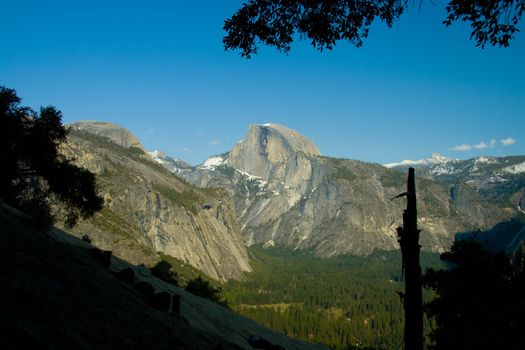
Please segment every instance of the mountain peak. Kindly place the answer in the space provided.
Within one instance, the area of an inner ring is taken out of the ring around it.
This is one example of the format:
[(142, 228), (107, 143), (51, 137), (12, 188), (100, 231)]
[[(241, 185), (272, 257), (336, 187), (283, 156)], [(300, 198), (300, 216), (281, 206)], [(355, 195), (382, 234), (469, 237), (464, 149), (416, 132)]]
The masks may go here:
[(154, 150), (156, 151), (147, 152), (150, 157), (158, 163), (162, 165), (170, 171), (174, 173), (180, 174), (184, 171), (192, 168), (192, 166), (184, 161), (180, 159), (168, 156), (166, 153), (160, 150)]
[(433, 153), (431, 157), (431, 159), (437, 163), (441, 163), (450, 161), (453, 159), (442, 155), (439, 153)]
[(247, 134), (243, 140), (234, 146), (230, 154), (230, 163), (233, 167), (257, 176), (266, 177), (271, 169), (278, 163), (286, 161), (292, 154), (301, 153), (307, 155), (320, 155), (320, 152), (314, 144), (304, 136), (294, 130), (278, 124), (269, 123), (265, 124), (250, 124)]
[(296, 131), (292, 129), (282, 125), (274, 123), (266, 123), (264, 124), (253, 124), (249, 126), (248, 133), (244, 140), (249, 137), (251, 132), (257, 132), (257, 130), (264, 131), (266, 129), (279, 135), (283, 138), (285, 142), (288, 142), (291, 148), (296, 152), (302, 152), (306, 154), (315, 155), (320, 155), (320, 152), (316, 146), (307, 138), (303, 135)]
[(155, 150), (147, 153), (154, 158), (165, 158), (167, 156), (166, 153), (160, 150)]
[(452, 158), (449, 158), (438, 153), (433, 153), (431, 157), (426, 159), (416, 160), (404, 160), (399, 162), (384, 164), (385, 167), (390, 168), (395, 168), (416, 167), (427, 167), (431, 165), (441, 164), (442, 163), (446, 163), (453, 160)]
[(136, 136), (129, 130), (121, 126), (109, 122), (95, 121), (79, 121), (67, 124), (67, 127), (75, 130), (82, 131), (108, 138), (111, 141), (125, 148), (136, 147), (144, 150), (144, 148)]

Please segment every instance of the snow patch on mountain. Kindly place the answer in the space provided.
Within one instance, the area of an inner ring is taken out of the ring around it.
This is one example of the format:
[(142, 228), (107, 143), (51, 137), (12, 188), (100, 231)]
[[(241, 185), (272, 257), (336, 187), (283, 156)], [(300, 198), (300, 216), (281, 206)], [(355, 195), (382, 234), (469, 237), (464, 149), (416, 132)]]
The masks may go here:
[(488, 178), (487, 183), (492, 184), (494, 184), (508, 182), (509, 180), (505, 178), (503, 178), (501, 173), (499, 172), (492, 175)]
[(415, 160), (417, 161), (411, 160), (402, 160), (404, 161), (384, 164), (382, 165), (388, 168), (393, 168), (402, 166), (421, 165), (425, 165), (427, 164), (426, 160)]
[(446, 163), (453, 160), (453, 159), (444, 156), (438, 153), (434, 153), (430, 158), (418, 160), (404, 160), (401, 162), (384, 164), (385, 167), (390, 168), (394, 168), (412, 166), (428, 166), (437, 164)]
[(508, 167), (506, 167), (503, 169), (501, 169), (505, 172), (513, 174), (516, 174), (525, 172), (525, 162), (522, 162)]
[(497, 164), (498, 162), (499, 161), (495, 158), (494, 157), (480, 156), (475, 159), (475, 164)]
[(499, 162), (496, 158), (492, 157), (484, 156), (479, 156), (474, 159), (474, 165), (471, 170), (474, 173), (481, 172), (479, 171), (484, 171), (487, 165), (498, 164)]
[(205, 161), (201, 166), (200, 164), (199, 169), (204, 169), (213, 170), (218, 166), (225, 163), (225, 161), (222, 157), (218, 156), (214, 156), (205, 160)]
[(181, 175), (182, 173), (191, 169), (191, 165), (180, 159), (171, 157), (167, 155), (163, 152), (159, 150), (149, 151), (147, 153), (153, 160), (161, 165), (171, 172), (177, 174)]
[(160, 164), (165, 165), (167, 162), (163, 159), (167, 156), (166, 155), (164, 152), (157, 150), (150, 152), (149, 151), (147, 152), (153, 159), (155, 161)]
[(162, 158), (166, 157), (166, 154), (163, 152), (159, 150), (154, 150), (156, 151), (147, 152), (151, 157), (158, 158)]
[(454, 165), (453, 163), (441, 163), (443, 164), (438, 164), (430, 170), (430, 173), (434, 175), (450, 175), (456, 173), (458, 170)]
[(266, 185), (267, 183), (267, 181), (263, 180), (263, 178), (249, 173), (235, 168), (234, 167), (235, 171), (248, 178), (248, 180), (256, 181), (262, 186)]

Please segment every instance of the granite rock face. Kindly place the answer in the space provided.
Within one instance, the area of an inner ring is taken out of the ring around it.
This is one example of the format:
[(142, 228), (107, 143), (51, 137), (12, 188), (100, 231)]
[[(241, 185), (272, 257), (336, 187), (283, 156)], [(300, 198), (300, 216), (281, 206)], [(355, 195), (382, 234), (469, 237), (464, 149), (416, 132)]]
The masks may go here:
[[(347, 253), (365, 255), (376, 249), (398, 249), (396, 229), (402, 222), (402, 213), (405, 206), (404, 199), (390, 200), (406, 190), (406, 176), (399, 172), (376, 164), (321, 156), (317, 148), (308, 139), (289, 129), (275, 124), (251, 125), (246, 137), (227, 154), (213, 157), (213, 162), (207, 162), (184, 175), (189, 182), (201, 187), (222, 187), (228, 189), (233, 196), (246, 244), (282, 245), (296, 249), (314, 250), (318, 255), (327, 257)], [(442, 252), (451, 245), (455, 233), (476, 228), (487, 228), (509, 217), (514, 213), (502, 209), (472, 191), (462, 189), (456, 198), (451, 198), (449, 188), (429, 179), (417, 178), (419, 217), (419, 226), (423, 230), (421, 238), (423, 249)]]
[(109, 123), (98, 123), (94, 134), (91, 121), (87, 126), (77, 123), (71, 125), (67, 143), (62, 150), (65, 155), (74, 159), (78, 165), (85, 167), (97, 175), (97, 181), (105, 201), (104, 209), (89, 220), (80, 223), (73, 231), (79, 237), (87, 233), (95, 244), (106, 250), (112, 250), (115, 255), (134, 263), (151, 263), (158, 258), (156, 252), (161, 252), (177, 258), (199, 269), (211, 277), (222, 281), (233, 278), (239, 278), (243, 273), (251, 270), (246, 249), (240, 234), (240, 229), (233, 202), (226, 191), (219, 189), (198, 189), (185, 182), (165, 169), (144, 152), (141, 145), (135, 142), (136, 138), (127, 136), (127, 132), (112, 124), (101, 132), (100, 127)]
[[(143, 262), (154, 259), (158, 251), (174, 256), (200, 269), (210, 276), (222, 280), (239, 277), (250, 268), (245, 245), (257, 244), (286, 246), (295, 249), (310, 250), (323, 257), (345, 254), (368, 255), (376, 249), (398, 249), (396, 229), (401, 223), (405, 200), (392, 198), (406, 190), (406, 174), (374, 163), (321, 156), (317, 146), (294, 130), (275, 124), (251, 125), (245, 138), (228, 153), (211, 157), (198, 167), (192, 167), (182, 162), (170, 162), (166, 155), (145, 152), (134, 136), (126, 130), (111, 123), (71, 123), (69, 141), (63, 152), (75, 158), (77, 163), (96, 173), (106, 204), (104, 210), (90, 221), (82, 223), (75, 230), (78, 236), (92, 234), (95, 243), (132, 262)], [(488, 229), (516, 214), (516, 209), (502, 207), (467, 184), (447, 184), (434, 181), (424, 169), (416, 169), (419, 221), (423, 249), (440, 252), (449, 248), (457, 232)]]
[[(268, 180), (278, 168), (282, 171), (282, 165), (284, 165), (295, 161), (299, 163), (302, 159), (297, 158), (291, 159), (298, 154), (306, 155), (319, 155), (320, 153), (316, 146), (305, 137), (293, 130), (277, 124), (266, 124), (264, 125), (251, 125), (246, 136), (241, 142), (234, 146), (230, 153), (229, 160), (229, 164), (233, 167), (262, 178)], [(302, 174), (306, 173), (307, 169), (300, 168), (293, 172)], [(305, 162), (296, 166), (308, 166)]]
[(143, 150), (143, 146), (134, 134), (127, 129), (109, 122), (93, 121), (81, 121), (68, 124), (67, 126), (69, 130), (86, 132), (103, 137), (107, 138), (118, 145), (125, 148), (136, 147)]

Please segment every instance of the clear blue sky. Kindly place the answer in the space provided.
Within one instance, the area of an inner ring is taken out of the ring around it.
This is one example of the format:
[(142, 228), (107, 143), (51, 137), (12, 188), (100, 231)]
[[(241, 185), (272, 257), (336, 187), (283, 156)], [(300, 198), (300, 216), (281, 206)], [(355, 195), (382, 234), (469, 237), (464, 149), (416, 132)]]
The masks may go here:
[[(493, 48), (482, 50), (469, 41), (469, 33), (462, 24), (447, 29), (440, 23), (445, 16), (443, 1), (425, 1), (422, 8), (412, 7), (391, 30), (378, 23), (373, 25), (369, 37), (360, 50), (341, 42), (332, 52), (318, 53), (305, 41), (296, 43), (288, 56), (266, 47), (250, 60), (242, 59), (237, 52), (225, 52), (221, 43), (223, 21), (240, 6), (241, 1), (223, 0), (188, 1), (0, 0), (2, 44), (0, 51), (0, 84), (17, 90), (24, 103), (35, 108), (51, 104), (62, 110), (65, 122), (87, 119), (110, 121), (127, 127), (137, 135), (148, 150), (159, 149), (195, 164), (202, 162), (207, 156), (227, 151), (244, 136), (249, 124), (273, 122), (288, 126), (306, 135), (327, 155), (383, 163), (405, 159), (422, 159), (434, 152), (457, 158), (466, 158), (482, 154), (497, 155), (525, 153), (525, 29), (507, 49)], [(500, 140), (513, 139), (504, 145)]]

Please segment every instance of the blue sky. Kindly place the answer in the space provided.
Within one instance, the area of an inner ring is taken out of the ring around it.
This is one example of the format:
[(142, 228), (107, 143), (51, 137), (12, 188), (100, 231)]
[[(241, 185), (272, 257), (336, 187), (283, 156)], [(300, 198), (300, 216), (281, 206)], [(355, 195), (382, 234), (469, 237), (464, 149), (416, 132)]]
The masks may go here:
[(62, 110), (65, 122), (87, 119), (110, 121), (124, 126), (134, 132), (149, 150), (159, 149), (197, 165), (208, 156), (228, 151), (242, 137), (251, 123), (279, 123), (299, 131), (311, 139), (325, 155), (383, 163), (429, 157), (434, 151), (459, 159), (483, 154), (496, 155), (525, 154), (525, 33), (519, 33), (509, 48), (477, 48), (469, 39), (469, 31), (461, 24), (446, 28), (440, 23), (445, 16), (443, 1), (411, 7), (390, 30), (380, 23), (373, 24), (369, 37), (359, 50), (341, 42), (333, 51), (318, 53), (304, 41), (296, 42), (288, 56), (266, 47), (250, 60), (242, 59), (237, 52), (225, 52), (221, 41), (223, 20), (232, 15), (242, 2), (229, 0), (185, 1), (53, 1), (0, 0), (2, 19), (0, 26), (3, 39), (0, 55), (0, 84), (17, 90), (28, 106), (53, 105)]

